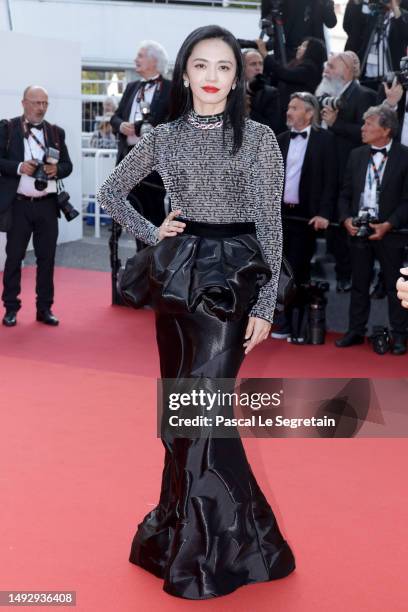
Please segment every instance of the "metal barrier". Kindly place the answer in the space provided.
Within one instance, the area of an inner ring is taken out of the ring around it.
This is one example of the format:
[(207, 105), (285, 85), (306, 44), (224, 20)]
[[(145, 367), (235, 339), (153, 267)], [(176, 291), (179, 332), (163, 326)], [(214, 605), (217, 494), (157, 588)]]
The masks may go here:
[[(111, 217), (105, 213), (101, 213), (99, 205), (96, 198), (96, 194), (106, 177), (111, 173), (115, 166), (117, 154), (117, 149), (105, 149), (83, 148), (82, 151), (82, 208), (84, 216), (93, 217), (95, 222), (94, 231), (95, 238), (100, 238), (100, 224), (101, 218), (111, 219)], [(87, 212), (86, 209), (90, 203), (94, 205), (94, 212)]]

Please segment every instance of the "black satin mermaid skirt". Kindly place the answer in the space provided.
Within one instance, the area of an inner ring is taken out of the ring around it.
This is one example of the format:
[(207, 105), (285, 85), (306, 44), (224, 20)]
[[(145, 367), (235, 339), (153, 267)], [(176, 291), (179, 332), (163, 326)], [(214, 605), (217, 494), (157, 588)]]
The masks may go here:
[[(163, 436), (162, 441), (165, 448), (165, 458), (159, 503), (140, 523), (131, 547), (130, 560), (164, 580), (164, 590), (173, 595), (190, 599), (205, 599), (227, 594), (243, 585), (282, 578), (295, 569), (294, 557), (278, 526), (272, 510), (259, 487), (250, 467), (240, 438), (213, 438), (210, 431), (206, 436), (194, 439)], [(253, 286), (241, 288), (247, 296), (245, 315), (236, 316), (236, 309), (244, 307), (242, 302), (224, 292), (205, 282), (203, 271), (206, 267), (204, 252), (210, 257), (216, 247), (223, 247), (239, 239), (241, 247), (247, 237), (215, 238), (212, 246), (206, 238), (194, 236), (201, 245), (201, 260), (189, 260), (191, 279), (197, 276), (197, 268), (201, 271), (201, 287), (210, 288), (210, 293), (204, 291), (193, 307), (184, 300), (184, 306), (174, 306), (174, 298), (168, 307), (163, 299), (164, 289), (156, 295), (156, 331), (162, 378), (235, 378), (245, 355), (243, 345), (248, 312), (264, 279), (260, 280), (262, 264), (254, 274), (247, 275), (245, 282)], [(241, 263), (235, 262), (234, 274), (247, 265), (252, 256), (248, 251)], [(158, 285), (158, 267), (153, 266), (154, 285)], [(184, 248), (190, 239), (186, 234), (180, 242), (180, 248)], [(262, 255), (258, 248), (252, 263)], [(224, 287), (235, 285), (224, 278)], [(224, 261), (217, 271), (228, 269)], [(224, 321), (219, 317), (223, 303)], [(165, 248), (175, 246), (169, 239)], [(243, 224), (233, 224), (234, 231)]]

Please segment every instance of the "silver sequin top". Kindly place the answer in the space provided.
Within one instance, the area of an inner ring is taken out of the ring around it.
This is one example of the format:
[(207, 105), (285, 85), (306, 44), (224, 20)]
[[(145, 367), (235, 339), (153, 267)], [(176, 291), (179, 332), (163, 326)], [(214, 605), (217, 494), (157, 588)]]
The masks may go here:
[(208, 120), (193, 113), (188, 117), (159, 125), (141, 139), (104, 182), (97, 195), (99, 203), (116, 221), (139, 239), (152, 246), (158, 241), (158, 228), (135, 211), (126, 198), (133, 187), (155, 169), (159, 173), (170, 198), (172, 210), (180, 209), (183, 217), (194, 221), (228, 223), (254, 221), (257, 237), (272, 271), (272, 278), (261, 290), (257, 301), (250, 314), (272, 322), (282, 255), (281, 199), (284, 177), (283, 161), (275, 136), (269, 127), (246, 119), (242, 146), (235, 156), (230, 155), (233, 141), (232, 129), (226, 128), (224, 147), (222, 125), (219, 116)]

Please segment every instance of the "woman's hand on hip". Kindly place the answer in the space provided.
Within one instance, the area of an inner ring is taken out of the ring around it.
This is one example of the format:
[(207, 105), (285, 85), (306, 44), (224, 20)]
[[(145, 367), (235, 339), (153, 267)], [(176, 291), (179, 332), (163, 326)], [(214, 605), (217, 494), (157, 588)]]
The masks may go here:
[(180, 215), (182, 211), (180, 210), (176, 210), (170, 212), (162, 224), (159, 228), (159, 241), (165, 238), (169, 237), (173, 237), (178, 234), (183, 232), (186, 224), (182, 222), (174, 220), (174, 218)]
[(248, 322), (247, 328), (246, 329), (244, 346), (245, 348), (245, 354), (248, 354), (256, 345), (265, 340), (269, 337), (270, 332), (271, 328), (271, 323), (261, 318), (257, 317), (251, 317), (250, 315)]

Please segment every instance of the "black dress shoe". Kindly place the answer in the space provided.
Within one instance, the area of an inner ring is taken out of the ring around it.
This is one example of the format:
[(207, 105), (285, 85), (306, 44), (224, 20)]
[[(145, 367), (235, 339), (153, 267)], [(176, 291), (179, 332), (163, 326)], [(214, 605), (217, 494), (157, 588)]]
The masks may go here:
[(345, 293), (350, 291), (351, 289), (351, 282), (348, 280), (338, 280), (336, 284), (336, 292), (339, 293)]
[(3, 325), (9, 327), (15, 326), (17, 321), (16, 316), (17, 315), (16, 311), (13, 311), (9, 310), (11, 311), (6, 311), (6, 312), (2, 321)]
[(37, 313), (36, 320), (45, 324), (53, 326), (57, 326), (59, 324), (59, 320), (53, 315), (52, 311), (48, 309), (49, 310), (37, 311)]
[(393, 337), (393, 343), (392, 354), (397, 355), (402, 355), (406, 353), (407, 351), (407, 338), (401, 335), (394, 334)]
[(359, 345), (363, 344), (365, 339), (364, 336), (351, 331), (349, 331), (341, 338), (335, 341), (336, 347), (343, 348), (349, 347), (353, 345)]

